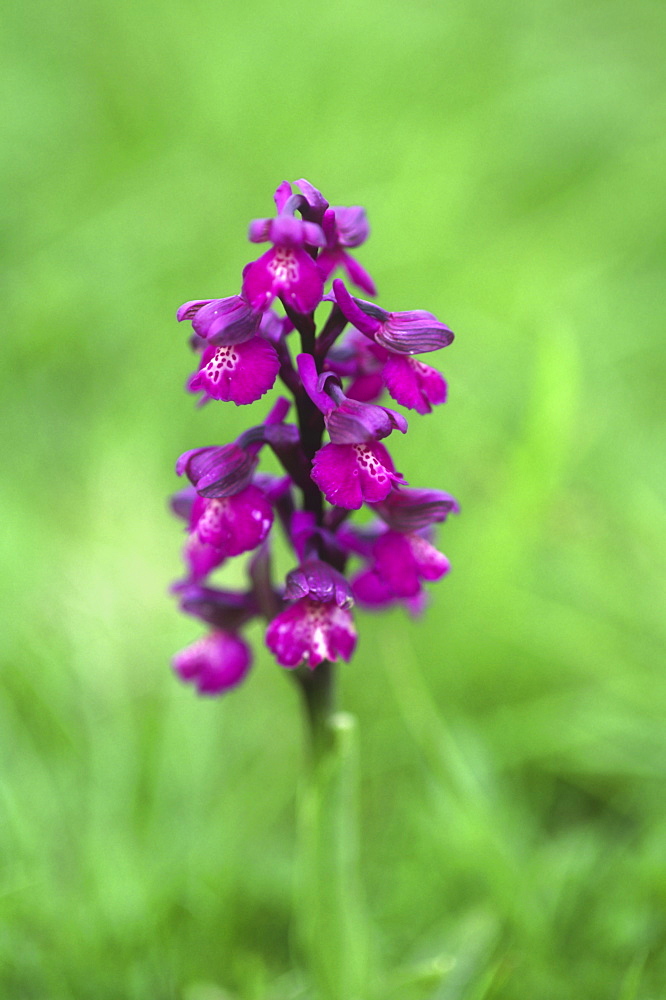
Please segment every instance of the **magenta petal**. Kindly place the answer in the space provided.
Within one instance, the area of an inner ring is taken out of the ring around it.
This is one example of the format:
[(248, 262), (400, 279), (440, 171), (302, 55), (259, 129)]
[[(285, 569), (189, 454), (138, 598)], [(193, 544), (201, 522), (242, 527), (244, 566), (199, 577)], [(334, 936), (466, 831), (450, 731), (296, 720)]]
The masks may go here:
[(325, 249), (318, 255), (316, 264), (322, 275), (323, 280), (326, 281), (335, 269), (343, 264), (344, 251), (337, 249)]
[(396, 483), (406, 482), (394, 470), (394, 466), (386, 449), (376, 441), (363, 444), (327, 444), (315, 454), (311, 476), (330, 503), (349, 509), (359, 509), (364, 502), (376, 502), (385, 498)]
[(356, 646), (356, 632), (350, 611), (339, 607), (333, 602), (323, 603), (304, 597), (287, 608), (271, 621), (266, 631), (266, 644), (281, 665), (292, 668), (304, 663), (312, 669), (325, 660), (333, 661), (341, 658), (348, 662)]
[(285, 303), (301, 313), (309, 313), (320, 303), (323, 293), (323, 280), (317, 266), (306, 251), (292, 247), (276, 246), (260, 258), (246, 266), (243, 275), (243, 292), (253, 309), (262, 310), (268, 307), (276, 296), (280, 296)]
[(174, 658), (173, 665), (175, 671), (183, 681), (193, 684), (202, 695), (213, 695), (221, 693), (234, 687), (241, 682), (246, 675), (251, 665), (251, 652), (247, 644), (235, 634), (218, 630), (199, 640), (178, 653)]
[(278, 356), (272, 345), (259, 336), (238, 344), (207, 348), (203, 355), (200, 370), (189, 380), (189, 388), (193, 391), (203, 391), (212, 398), (225, 401), (232, 401), (237, 405), (249, 404), (264, 395), (274, 384), (279, 368)]
[(411, 597), (417, 595), (421, 588), (417, 568), (409, 541), (404, 535), (392, 531), (388, 531), (377, 540), (374, 548), (375, 570), (397, 597)]
[(359, 603), (371, 607), (381, 607), (391, 604), (396, 600), (396, 596), (390, 586), (373, 570), (365, 570), (357, 575), (352, 581), (352, 590), (355, 600)]
[(378, 293), (374, 282), (370, 275), (350, 254), (343, 253), (343, 265), (352, 283), (368, 294), (375, 296)]
[(423, 579), (430, 581), (438, 580), (450, 571), (450, 563), (446, 556), (440, 552), (424, 538), (418, 535), (413, 534), (404, 536), (410, 547), (416, 568)]
[(189, 535), (184, 551), (184, 557), (189, 569), (190, 580), (194, 582), (200, 582), (214, 569), (221, 565), (225, 560), (226, 556), (225, 552), (210, 544), (202, 542), (194, 530)]
[(375, 402), (381, 395), (384, 389), (384, 382), (381, 372), (376, 373), (362, 374), (352, 380), (344, 392), (348, 398), (357, 400), (361, 402)]
[(344, 284), (339, 278), (333, 281), (332, 289), (337, 302), (346, 319), (362, 333), (371, 339), (381, 328), (382, 324), (390, 315), (372, 303), (363, 302), (352, 297), (347, 290)]
[(351, 444), (376, 441), (389, 435), (393, 429), (398, 429), (404, 434), (407, 429), (407, 421), (402, 415), (391, 409), (350, 399), (345, 399), (330, 413), (325, 416), (325, 424), (333, 443), (342, 444)]
[(352, 445), (339, 445), (330, 443), (318, 450), (314, 457), (311, 477), (330, 503), (349, 509), (359, 509), (363, 503), (363, 496), (356, 458)]
[(447, 394), (447, 385), (442, 375), (436, 370), (412, 357), (394, 354), (385, 363), (383, 377), (389, 393), (399, 403), (422, 414), (431, 413), (432, 405), (444, 404)]
[(203, 508), (196, 524), (196, 531), (201, 542), (214, 546), (226, 556), (234, 556), (254, 549), (266, 538), (273, 521), (273, 511), (261, 490), (253, 484), (231, 497), (202, 500)]

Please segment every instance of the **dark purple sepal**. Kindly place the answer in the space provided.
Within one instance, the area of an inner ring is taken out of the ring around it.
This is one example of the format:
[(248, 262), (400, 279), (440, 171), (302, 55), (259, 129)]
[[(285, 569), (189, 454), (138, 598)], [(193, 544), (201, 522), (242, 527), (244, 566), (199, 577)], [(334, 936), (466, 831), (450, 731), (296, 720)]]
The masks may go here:
[(181, 305), (178, 309), (176, 315), (177, 322), (181, 322), (187, 320), (192, 320), (202, 308), (220, 300), (189, 300)]
[(212, 498), (229, 496), (239, 492), (249, 485), (258, 462), (256, 452), (244, 449), (233, 443), (218, 447), (207, 447), (191, 450), (180, 456), (176, 465), (176, 471), (178, 475), (186, 474), (200, 496)]
[(375, 306), (373, 311), (361, 307), (361, 303), (366, 307), (375, 304), (363, 302), (351, 296), (341, 279), (335, 279), (332, 286), (334, 296), (345, 318), (358, 330), (366, 336), (372, 339), (381, 326), (382, 318), (388, 316), (386, 312)]
[(169, 502), (172, 512), (177, 516), (189, 523), (194, 502), (198, 494), (193, 486), (187, 486), (171, 496)]
[(448, 346), (454, 338), (453, 332), (432, 314), (423, 310), (396, 312), (387, 312), (375, 304), (350, 296), (342, 281), (336, 279), (333, 283), (333, 289), (337, 302), (348, 321), (364, 334), (391, 352), (404, 355), (411, 355), (430, 352)]
[(259, 614), (259, 608), (252, 594), (216, 589), (189, 582), (177, 584), (172, 588), (179, 598), (179, 604), (182, 611), (198, 618), (215, 628), (230, 631), (236, 631), (243, 625)]
[(405, 433), (407, 429), (407, 421), (401, 414), (389, 408), (345, 398), (336, 409), (325, 417), (325, 424), (332, 442), (338, 444), (351, 444), (375, 441), (387, 437), (395, 428)]
[(305, 179), (301, 178), (295, 182), (299, 187), (305, 202), (299, 206), (303, 218), (321, 225), (326, 211), (329, 206), (328, 202), (318, 189)]
[(312, 401), (325, 416), (335, 408), (336, 404), (332, 398), (325, 390), (326, 382), (330, 379), (334, 379), (338, 386), (340, 386), (339, 378), (332, 372), (325, 372), (321, 377), (317, 371), (315, 360), (311, 354), (301, 353), (296, 358), (298, 372), (305, 390)]
[(352, 592), (349, 584), (343, 575), (328, 564), (320, 560), (313, 559), (302, 563), (299, 567), (291, 571), (286, 577), (285, 598), (289, 600), (295, 600), (308, 596), (317, 601), (324, 602), (334, 601), (339, 607), (347, 609), (352, 607), (354, 602)]
[(193, 329), (198, 337), (213, 345), (231, 345), (245, 342), (258, 334), (262, 317), (262, 313), (252, 309), (246, 300), (241, 296), (235, 295), (228, 298), (185, 303), (178, 311), (177, 316), (178, 320), (191, 319)]
[[(361, 245), (368, 237), (370, 232), (365, 209), (360, 206), (332, 206), (326, 214), (333, 213), (334, 227), (334, 232), (329, 235), (330, 229), (327, 233), (329, 245), (336, 244), (343, 247), (355, 247)], [(329, 226), (324, 225), (325, 232)]]
[(449, 514), (458, 513), (460, 509), (457, 501), (451, 495), (437, 490), (402, 488), (396, 488), (382, 501), (371, 506), (389, 527), (398, 532), (409, 533), (423, 529), (432, 524), (445, 521)]

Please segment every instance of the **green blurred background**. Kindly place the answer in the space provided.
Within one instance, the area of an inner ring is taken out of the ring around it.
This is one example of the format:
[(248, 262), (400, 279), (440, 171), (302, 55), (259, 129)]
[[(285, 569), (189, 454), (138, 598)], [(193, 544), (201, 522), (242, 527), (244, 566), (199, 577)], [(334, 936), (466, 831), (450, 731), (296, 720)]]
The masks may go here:
[[(412, 417), (409, 438), (391, 443), (398, 465), (413, 485), (443, 487), (458, 496), (464, 510), (439, 535), (455, 571), (434, 590), (426, 619), (358, 614), (360, 645), (353, 663), (343, 668), (343, 703), (360, 721), (364, 883), (379, 971), (377, 997), (645, 1000), (663, 995), (666, 972), (663, 383), (664, 147), (664, 6), (647, 0), (521, 0), (511, 3), (401, 1), (329, 4), (154, 1), (59, 5), (34, 0), (4, 12), (3, 272), (4, 342), (2, 427), (7, 446), (1, 516), (3, 548), (0, 847), (0, 996), (20, 999), (283, 1000), (301, 995), (291, 935), (295, 790), (303, 756), (296, 691), (260, 646), (249, 682), (222, 702), (198, 699), (170, 676), (169, 657), (201, 631), (176, 612), (166, 587), (180, 571), (180, 529), (165, 510), (176, 456), (186, 448), (232, 440), (251, 412), (217, 403), (197, 412), (181, 387), (193, 363), (173, 311), (184, 299), (234, 294), (251, 249), (244, 240), (248, 219), (272, 213), (272, 191), (282, 179), (309, 178), (333, 203), (366, 205), (374, 233), (358, 256), (376, 278), (382, 306), (430, 309), (452, 326), (458, 338), (436, 361), (450, 380), (450, 403), (428, 418)], [(432, 982), (409, 986), (409, 967), (434, 961)]]

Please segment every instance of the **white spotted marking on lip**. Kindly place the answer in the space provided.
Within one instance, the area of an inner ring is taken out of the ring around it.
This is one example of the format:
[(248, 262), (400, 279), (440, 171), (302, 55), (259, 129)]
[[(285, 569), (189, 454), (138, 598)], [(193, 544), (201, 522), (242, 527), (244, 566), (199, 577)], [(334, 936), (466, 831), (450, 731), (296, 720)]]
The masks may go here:
[(275, 282), (283, 284), (289, 284), (297, 281), (299, 273), (299, 266), (293, 251), (283, 248), (276, 248), (274, 257), (267, 266), (267, 269), (272, 276)]
[(353, 445), (359, 467), (381, 483), (386, 481), (386, 471), (384, 467), (367, 445), (359, 444)]

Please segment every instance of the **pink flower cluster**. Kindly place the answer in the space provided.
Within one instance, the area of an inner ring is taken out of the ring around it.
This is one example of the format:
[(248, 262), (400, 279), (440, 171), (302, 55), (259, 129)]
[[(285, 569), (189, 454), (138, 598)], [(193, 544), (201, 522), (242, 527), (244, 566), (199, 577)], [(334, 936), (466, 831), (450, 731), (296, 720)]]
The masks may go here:
[[(178, 321), (191, 321), (194, 347), (201, 357), (187, 388), (203, 398), (251, 405), (281, 381), (292, 400), (279, 396), (263, 420), (229, 444), (190, 450), (180, 457), (175, 470), (190, 483), (172, 499), (173, 511), (186, 522), (185, 578), (173, 586), (182, 610), (208, 624), (209, 632), (174, 657), (175, 672), (206, 696), (235, 687), (247, 674), (253, 655), (240, 630), (256, 617), (267, 621), (265, 643), (282, 666), (315, 668), (319, 663), (352, 657), (357, 638), (351, 610), (354, 603), (377, 608), (401, 601), (414, 612), (424, 604), (423, 582), (437, 580), (449, 571), (449, 561), (432, 545), (432, 527), (459, 508), (454, 498), (438, 490), (409, 488), (382, 441), (394, 431), (407, 432), (405, 415), (380, 403), (385, 390), (401, 406), (424, 415), (447, 398), (444, 376), (416, 356), (446, 347), (454, 339), (451, 330), (428, 311), (387, 312), (373, 302), (354, 297), (340, 278), (327, 282), (339, 268), (364, 294), (375, 295), (375, 282), (348, 251), (364, 242), (370, 230), (362, 207), (331, 207), (314, 186), (301, 179), (296, 187), (284, 181), (275, 192), (277, 217), (253, 220), (248, 231), (251, 243), (270, 242), (271, 249), (244, 267), (239, 295), (186, 302), (177, 312)], [(235, 592), (211, 585), (209, 576), (231, 558), (249, 552), (247, 589)], [(296, 564), (280, 586), (271, 577), (270, 536), (275, 521), (281, 525)], [(284, 474), (275, 477), (259, 471), (260, 453), (267, 446), (277, 458)], [(376, 517), (370, 526), (352, 527), (348, 515), (366, 505)], [(320, 306), (329, 311), (319, 330), (315, 316)], [(350, 559), (362, 562), (349, 576)], [(296, 421), (287, 422), (293, 405)]]

